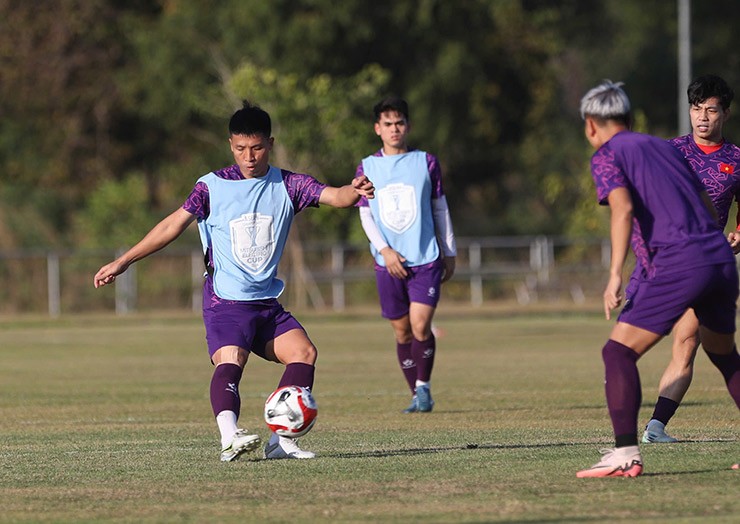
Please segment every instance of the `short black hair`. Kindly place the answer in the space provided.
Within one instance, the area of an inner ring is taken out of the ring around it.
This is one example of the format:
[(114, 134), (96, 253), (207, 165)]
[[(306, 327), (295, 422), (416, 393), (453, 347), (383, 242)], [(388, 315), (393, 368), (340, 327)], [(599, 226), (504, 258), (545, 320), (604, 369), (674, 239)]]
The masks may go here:
[(248, 100), (243, 100), (243, 107), (235, 112), (232, 116), (229, 122), (229, 131), (230, 135), (238, 135), (253, 136), (261, 133), (266, 138), (271, 138), (271, 120), (269, 114), (258, 106), (251, 104)]
[(689, 105), (698, 105), (710, 98), (717, 97), (723, 109), (728, 110), (734, 97), (734, 93), (724, 79), (716, 75), (708, 74), (697, 78), (688, 86), (687, 92)]
[(382, 100), (374, 106), (373, 110), (375, 119), (375, 123), (379, 121), (382, 114), (389, 111), (396, 112), (404, 116), (407, 122), (409, 121), (409, 111), (407, 102), (402, 98), (395, 96), (391, 96)]

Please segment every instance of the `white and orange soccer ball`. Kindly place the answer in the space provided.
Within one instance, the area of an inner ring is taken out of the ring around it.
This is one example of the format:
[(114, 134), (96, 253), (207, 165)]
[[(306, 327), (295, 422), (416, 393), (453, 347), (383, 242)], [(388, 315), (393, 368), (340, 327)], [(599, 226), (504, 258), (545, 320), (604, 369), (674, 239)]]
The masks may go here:
[(281, 436), (292, 438), (298, 438), (308, 433), (315, 423), (317, 415), (317, 406), (310, 391), (306, 388), (293, 385), (280, 387), (272, 393), (265, 402), (264, 415), (265, 421), (270, 430)]

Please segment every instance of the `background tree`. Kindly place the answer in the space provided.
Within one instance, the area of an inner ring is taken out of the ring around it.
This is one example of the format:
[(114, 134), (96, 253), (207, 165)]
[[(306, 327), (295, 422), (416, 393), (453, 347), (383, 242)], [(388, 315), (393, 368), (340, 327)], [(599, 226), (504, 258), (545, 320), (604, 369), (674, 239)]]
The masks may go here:
[[(456, 229), (460, 235), (592, 233), (597, 230), (578, 217), (596, 206), (587, 182), (589, 152), (583, 138), (577, 103), (585, 90), (603, 78), (625, 81), (636, 109), (644, 116), (644, 130), (669, 138), (677, 132), (676, 2), (649, 0), (469, 0), (464, 2), (422, 1), (236, 0), (205, 2), (194, 0), (44, 0), (41, 10), (38, 2), (0, 1), (0, 247), (107, 246), (145, 233), (145, 228), (183, 201), (198, 176), (232, 161), (226, 145), (225, 121), (245, 96), (272, 111), (282, 160), (290, 160), (294, 170), (310, 172), (334, 184), (350, 179), (358, 160), (378, 148), (371, 126), (371, 104), (390, 92), (406, 97), (412, 106), (412, 145), (435, 152), (440, 157)], [(692, 3), (693, 74), (718, 73), (740, 91), (740, 48), (735, 45), (734, 30), (740, 23), (740, 5), (734, 0)], [(320, 212), (309, 219), (329, 241), (362, 238), (354, 214)], [(725, 126), (728, 139), (740, 141), (740, 119), (734, 118)]]

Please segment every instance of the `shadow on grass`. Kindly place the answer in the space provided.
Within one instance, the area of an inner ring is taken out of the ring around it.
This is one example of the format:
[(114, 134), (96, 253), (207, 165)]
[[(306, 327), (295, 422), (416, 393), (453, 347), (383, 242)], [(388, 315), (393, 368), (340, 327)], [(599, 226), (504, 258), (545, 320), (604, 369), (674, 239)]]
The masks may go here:
[[(493, 450), (536, 449), (602, 445), (607, 446), (607, 442), (561, 442), (559, 443), (519, 444), (484, 444), (470, 443), (458, 446), (449, 446), (376, 450), (352, 452), (322, 453), (320, 457), (331, 458), (381, 458), (397, 456), (406, 456), (428, 454), (456, 451)], [(736, 439), (704, 439), (685, 440), (674, 444), (706, 443), (727, 443), (736, 442)], [(667, 473), (654, 473), (648, 475), (667, 475), (710, 472), (716, 470), (698, 470), (689, 472)]]
[(486, 450), (491, 450), (500, 449), (504, 450), (517, 449), (530, 449), (560, 447), (584, 445), (584, 443), (557, 443), (535, 444), (485, 444), (470, 443), (460, 446), (449, 446), (418, 448), (408, 448), (392, 450), (372, 450), (356, 452), (322, 453), (322, 457), (333, 458), (378, 458), (398, 456), (426, 454), (455, 451)]

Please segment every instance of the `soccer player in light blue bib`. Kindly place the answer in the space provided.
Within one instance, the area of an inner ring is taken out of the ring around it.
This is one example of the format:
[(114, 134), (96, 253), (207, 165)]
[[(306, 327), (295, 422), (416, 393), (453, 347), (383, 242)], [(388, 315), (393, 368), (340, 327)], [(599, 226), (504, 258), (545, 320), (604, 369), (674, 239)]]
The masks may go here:
[[(102, 267), (94, 277), (95, 288), (111, 283), (133, 263), (163, 248), (177, 238), (193, 221), (197, 221), (206, 263), (203, 293), (203, 316), (209, 355), (215, 367), (210, 386), (210, 400), (221, 437), (221, 461), (229, 462), (260, 446), (259, 436), (237, 426), (241, 405), (239, 386), (250, 352), (266, 360), (283, 364), (285, 369), (278, 386), (295, 385), (312, 389), (317, 351), (299, 322), (277, 300), (285, 285), (275, 276), (294, 215), (304, 209), (322, 204), (337, 207), (352, 207), (361, 197), (372, 199), (374, 187), (367, 177), (354, 178), (351, 184), (340, 187), (327, 186), (310, 176), (271, 166), (268, 159), (275, 139), (271, 136), (271, 120), (266, 112), (245, 102), (244, 107), (234, 113), (229, 123), (229, 144), (236, 164), (207, 174), (200, 178), (183, 206), (156, 225), (142, 240), (116, 260)], [(315, 457), (313, 453), (299, 448), (295, 440), (272, 433), (263, 451), (266, 459), (306, 459)]]
[(363, 159), (356, 171), (356, 177), (369, 176), (376, 188), (375, 200), (360, 199), (359, 206), (362, 225), (369, 240), (373, 256), (382, 317), (389, 319), (395, 335), (397, 358), (413, 399), (404, 413), (431, 412), (434, 404), (430, 384), (436, 349), (436, 340), (432, 328), (433, 317), (439, 298), (441, 284), (451, 278), (455, 269), (456, 245), (450, 215), (442, 185), (441, 171), (436, 156), (423, 151), (409, 149), (406, 139), (410, 129), (408, 106), (404, 100), (394, 97), (383, 100), (374, 107), (375, 131), (382, 141), (382, 148), (374, 154)]

